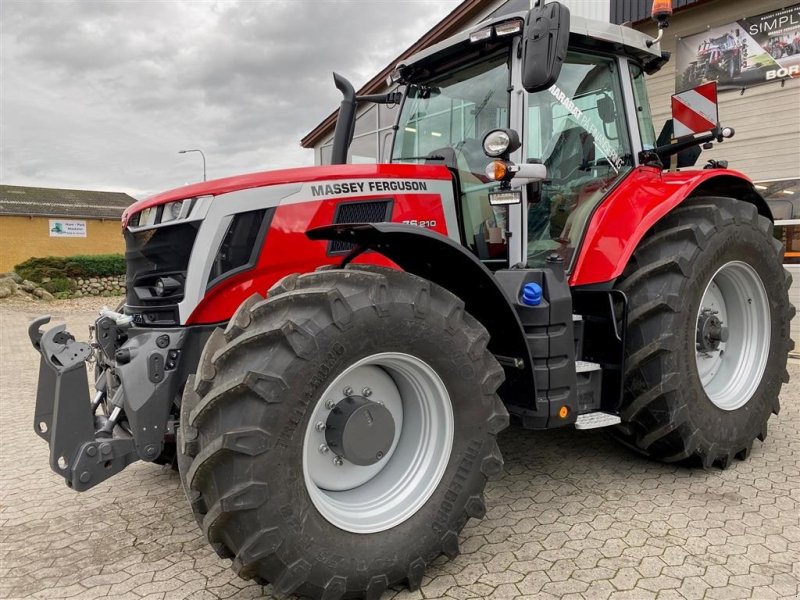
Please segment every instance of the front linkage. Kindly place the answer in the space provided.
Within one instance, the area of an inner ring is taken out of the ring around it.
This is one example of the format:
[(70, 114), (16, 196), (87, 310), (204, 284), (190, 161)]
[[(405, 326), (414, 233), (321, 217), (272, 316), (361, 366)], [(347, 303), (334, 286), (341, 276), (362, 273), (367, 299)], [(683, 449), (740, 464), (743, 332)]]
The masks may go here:
[[(40, 328), (50, 321), (50, 316), (41, 316), (30, 323), (29, 332), (32, 345), (41, 354), (34, 424), (34, 431), (50, 445), (50, 467), (65, 479), (68, 486), (78, 491), (84, 491), (111, 477), (139, 458), (150, 463), (164, 457), (165, 444), (174, 441), (173, 402), (185, 378), (178, 367), (186, 335), (184, 329), (148, 329), (133, 327), (129, 317), (105, 310), (94, 324), (95, 341), (91, 344), (79, 342), (61, 324), (43, 333)], [(98, 364), (94, 399), (90, 400), (86, 362), (93, 360)]]

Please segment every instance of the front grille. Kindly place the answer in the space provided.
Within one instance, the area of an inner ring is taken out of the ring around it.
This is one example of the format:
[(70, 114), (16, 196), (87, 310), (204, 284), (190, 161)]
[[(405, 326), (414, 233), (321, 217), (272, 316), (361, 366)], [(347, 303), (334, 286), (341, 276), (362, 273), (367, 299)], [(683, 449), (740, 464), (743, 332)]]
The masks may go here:
[[(383, 200), (360, 202), (343, 202), (338, 205), (335, 214), (333, 224), (369, 223), (388, 222), (391, 218), (392, 201), (388, 200)], [(348, 252), (353, 248), (354, 244), (337, 240), (329, 241), (328, 254), (336, 254)]]
[[(126, 245), (126, 304), (131, 312), (138, 312), (137, 307), (145, 312), (143, 321), (158, 325), (167, 320), (165, 314), (175, 312), (171, 310), (182, 300), (187, 267), (200, 222), (195, 221), (137, 231), (131, 231), (126, 228), (124, 234)], [(165, 275), (181, 282), (180, 288), (168, 296), (158, 296), (155, 292), (156, 281)], [(159, 307), (169, 308), (169, 310), (159, 310)]]

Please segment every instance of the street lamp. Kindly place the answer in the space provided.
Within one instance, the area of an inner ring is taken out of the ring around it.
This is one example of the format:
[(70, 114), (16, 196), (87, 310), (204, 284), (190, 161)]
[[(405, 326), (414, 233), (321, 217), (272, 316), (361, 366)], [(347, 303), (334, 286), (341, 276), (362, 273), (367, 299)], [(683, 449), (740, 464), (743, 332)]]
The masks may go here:
[(206, 179), (206, 161), (204, 153), (201, 150), (197, 149), (186, 149), (188, 150), (183, 150), (179, 151), (179, 154), (183, 154), (191, 152), (197, 152), (201, 154), (203, 162), (203, 180), (205, 183)]

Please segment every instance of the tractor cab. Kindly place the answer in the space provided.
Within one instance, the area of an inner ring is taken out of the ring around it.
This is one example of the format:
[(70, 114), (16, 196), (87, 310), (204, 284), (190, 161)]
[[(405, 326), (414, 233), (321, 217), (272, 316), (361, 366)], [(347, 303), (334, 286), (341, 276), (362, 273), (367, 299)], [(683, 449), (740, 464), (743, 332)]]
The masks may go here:
[[(602, 24), (573, 16), (555, 4), (482, 24), (399, 65), (392, 77), (405, 87), (405, 96), (394, 141), (392, 162), (444, 164), (453, 171), (458, 190), (457, 206), (463, 243), (491, 270), (522, 264), (530, 268), (543, 267), (548, 256), (557, 253), (569, 267), (590, 215), (606, 195), (638, 164), (640, 151), (656, 147), (643, 75), (658, 69), (664, 61), (658, 45), (643, 34), (624, 27)], [(542, 177), (507, 176), (491, 157), (516, 165), (543, 165)], [(497, 130), (510, 130), (518, 142), (504, 148), (491, 149)], [(514, 194), (492, 202), (493, 192), (510, 187)]]

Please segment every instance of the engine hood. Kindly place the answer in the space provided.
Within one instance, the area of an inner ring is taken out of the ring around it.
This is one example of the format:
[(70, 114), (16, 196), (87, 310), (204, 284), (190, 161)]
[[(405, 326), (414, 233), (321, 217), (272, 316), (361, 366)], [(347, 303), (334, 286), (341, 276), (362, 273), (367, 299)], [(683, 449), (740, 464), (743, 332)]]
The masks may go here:
[(240, 190), (290, 183), (302, 183), (336, 179), (381, 178), (405, 178), (450, 179), (450, 173), (446, 167), (434, 165), (401, 164), (352, 164), (306, 167), (259, 172), (241, 175), (188, 185), (158, 194), (136, 202), (126, 209), (122, 217), (122, 226), (126, 227), (130, 216), (146, 208), (184, 199), (206, 196), (216, 196)]

